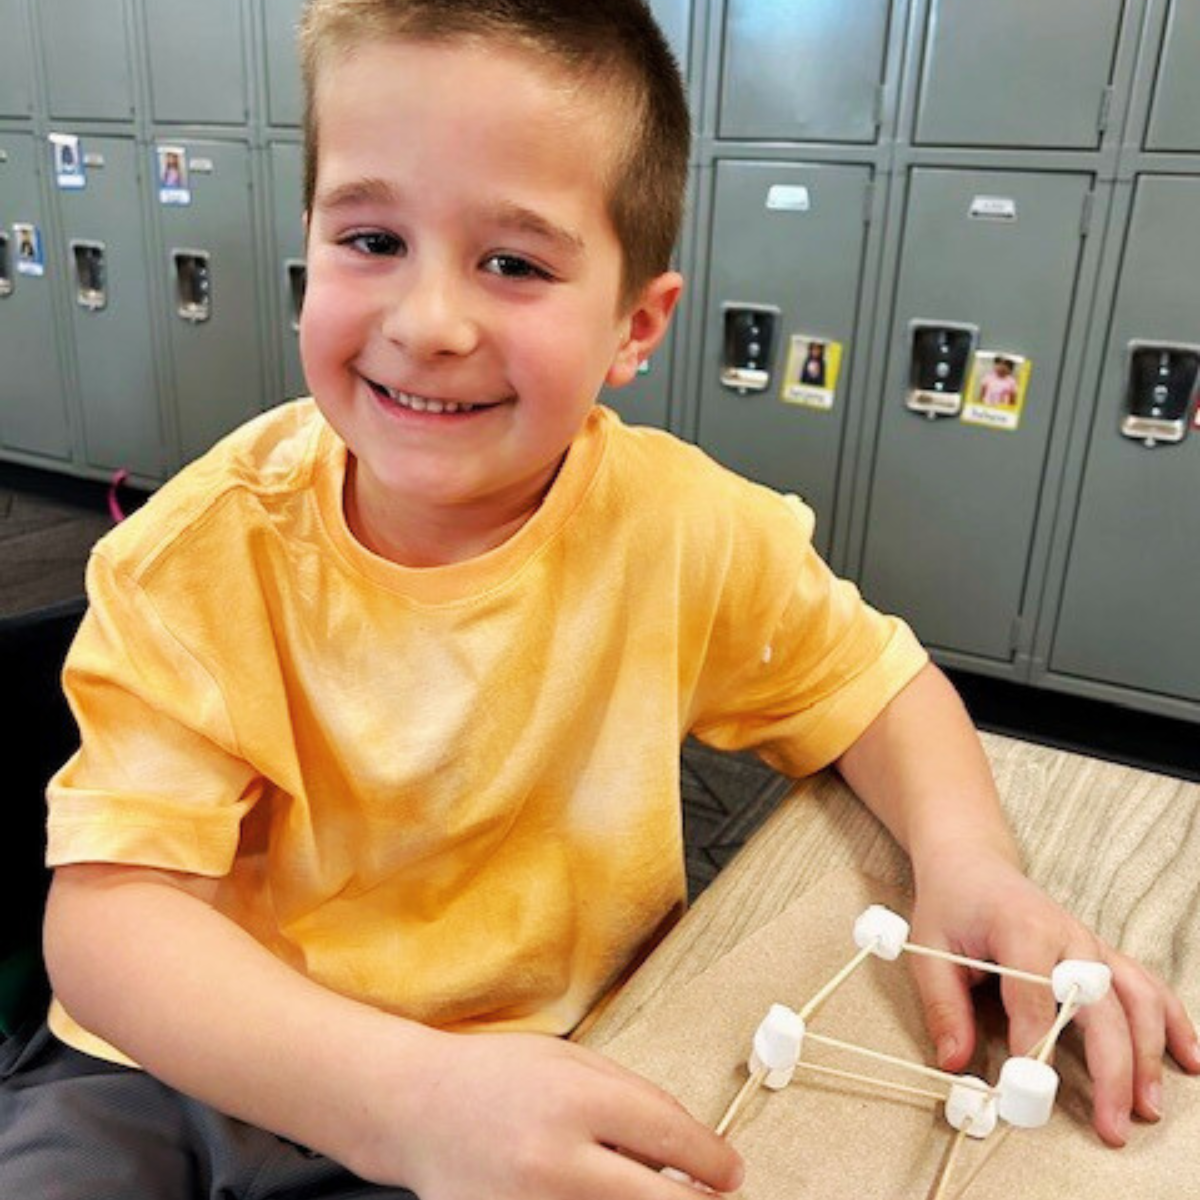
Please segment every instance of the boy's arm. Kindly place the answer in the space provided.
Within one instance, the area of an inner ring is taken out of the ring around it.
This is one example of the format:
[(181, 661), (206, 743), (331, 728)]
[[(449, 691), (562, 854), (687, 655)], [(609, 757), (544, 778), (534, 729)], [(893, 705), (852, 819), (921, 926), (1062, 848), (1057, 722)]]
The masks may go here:
[(741, 1183), (738, 1155), (658, 1088), (589, 1050), (541, 1035), (448, 1035), (331, 993), (281, 962), (210, 904), (214, 882), (164, 871), (98, 864), (57, 868), (46, 913), (46, 958), (56, 993), (74, 1017), (172, 1086), (228, 1113), (328, 1154), (368, 1180), (411, 1187), (424, 1199), (628, 1196), (646, 1200), (669, 1200), (694, 1193), (641, 1164), (671, 1165), (717, 1189), (732, 1189)]
[[(1101, 958), (1113, 968), (1114, 987), (1105, 1001), (1082, 1010), (1075, 1022), (1084, 1030), (1087, 1060), (1095, 1084), (1094, 1117), (1098, 1133), (1112, 1145), (1125, 1143), (1131, 1107), (1150, 1121), (1161, 1115), (1162, 1058), (1166, 1047), (1186, 1070), (1200, 1071), (1200, 1044), (1181, 1002), (1159, 978), (1102, 942), (1024, 877), (979, 738), (953, 687), (931, 663), (887, 707), (836, 764), (842, 776), (889, 829), (912, 858), (916, 890), (913, 940), (1046, 975), (1061, 958)], [(967, 977), (961, 967), (923, 958), (913, 964), (939, 1060), (950, 1069), (961, 1070), (972, 1053), (975, 1033)], [(1010, 1044), (1014, 1053), (1025, 1053), (1053, 1022), (1054, 1004), (1047, 988), (1004, 979), (1001, 993), (1010, 1018)]]

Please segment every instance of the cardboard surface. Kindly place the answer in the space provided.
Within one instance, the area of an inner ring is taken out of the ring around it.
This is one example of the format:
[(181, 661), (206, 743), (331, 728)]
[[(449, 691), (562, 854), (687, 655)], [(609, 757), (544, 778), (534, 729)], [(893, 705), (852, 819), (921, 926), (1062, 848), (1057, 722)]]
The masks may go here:
[[(754, 1030), (774, 1001), (798, 1009), (854, 956), (853, 920), (869, 903), (882, 903), (908, 916), (911, 899), (852, 870), (829, 875), (783, 913), (685, 987), (652, 1007), (604, 1047), (604, 1053), (670, 1090), (698, 1118), (714, 1126), (746, 1077), (746, 1060)], [(761, 1091), (742, 1109), (728, 1134), (748, 1163), (743, 1200), (929, 1197), (954, 1136), (938, 1104), (800, 1072), (782, 1092)], [(1062, 1078), (1054, 1117), (1042, 1130), (1014, 1130), (997, 1145), (1004, 1123), (984, 1142), (964, 1142), (946, 1196), (978, 1200), (1085, 1197), (1089, 1200), (1200, 1196), (1200, 1080), (1189, 1080), (1172, 1062), (1164, 1079), (1165, 1120), (1156, 1126), (1136, 1122), (1129, 1144), (1118, 1152), (1105, 1147), (1090, 1126), (1090, 1091), (1078, 1032), (1068, 1029), (1054, 1062)], [(870, 958), (809, 1022), (809, 1030), (931, 1065), (933, 1056), (906, 955), (893, 964)], [(994, 1083), (1007, 1053), (999, 1003), (983, 1000), (982, 1044), (970, 1071)], [(940, 1090), (941, 1084), (809, 1042), (803, 1056), (819, 1064)]]

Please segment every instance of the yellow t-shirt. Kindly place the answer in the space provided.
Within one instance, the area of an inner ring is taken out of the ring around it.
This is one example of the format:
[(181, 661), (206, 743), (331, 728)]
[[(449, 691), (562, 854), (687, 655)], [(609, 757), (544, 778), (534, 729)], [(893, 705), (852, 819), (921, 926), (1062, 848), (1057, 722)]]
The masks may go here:
[[(82, 733), (82, 747), (49, 784), (49, 863), (130, 863), (220, 878), (216, 906), (283, 961), (342, 995), (445, 1029), (568, 1032), (650, 936), (686, 899), (678, 781), (679, 743), (689, 731), (718, 748), (756, 747), (777, 768), (802, 776), (836, 759), (927, 660), (906, 625), (868, 609), (852, 585), (835, 579), (811, 548), (812, 515), (798, 502), (742, 480), (666, 433), (628, 428), (603, 407), (592, 412), (538, 512), (503, 546), (472, 560), (440, 568), (407, 569), (373, 555), (351, 536), (342, 513), (346, 449), (309, 400), (258, 417), (190, 466), (96, 547), (87, 571), (90, 608), (68, 658), (64, 684)], [(53, 1003), (50, 1025), (61, 1039), (88, 1053), (127, 1062)]]

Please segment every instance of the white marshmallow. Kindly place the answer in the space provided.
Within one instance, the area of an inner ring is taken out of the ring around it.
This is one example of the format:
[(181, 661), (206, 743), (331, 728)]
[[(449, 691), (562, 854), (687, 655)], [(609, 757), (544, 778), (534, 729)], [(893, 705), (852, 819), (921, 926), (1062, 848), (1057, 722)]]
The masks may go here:
[(910, 924), (893, 911), (879, 905), (871, 905), (857, 919), (854, 926), (854, 940), (859, 949), (869, 949), (877, 956), (889, 961), (895, 960), (902, 952), (904, 944), (909, 939)]
[[(979, 1139), (986, 1138), (995, 1128), (997, 1121), (997, 1104), (994, 1096), (965, 1084), (953, 1084), (945, 1106), (945, 1116), (949, 1124), (956, 1130), (965, 1130), (968, 1137)], [(986, 1082), (973, 1076), (963, 1076), (964, 1079), (986, 1087)]]
[(1053, 970), (1051, 976), (1054, 995), (1060, 1004), (1066, 1003), (1074, 987), (1078, 988), (1074, 998), (1077, 1005), (1089, 1005), (1103, 998), (1108, 992), (1111, 985), (1112, 971), (1105, 963), (1089, 960), (1063, 960)]
[(1000, 1116), (1011, 1125), (1023, 1128), (1036, 1128), (1047, 1124), (1052, 1111), (1059, 1083), (1059, 1075), (1050, 1066), (1028, 1057), (1013, 1057), (1004, 1062), (998, 1083), (1000, 1094), (998, 1109)]
[(768, 1013), (755, 1032), (748, 1066), (752, 1073), (762, 1070), (768, 1071), (763, 1085), (772, 1090), (780, 1090), (790, 1083), (800, 1056), (806, 1026), (798, 1014), (785, 1005), (773, 1004)]

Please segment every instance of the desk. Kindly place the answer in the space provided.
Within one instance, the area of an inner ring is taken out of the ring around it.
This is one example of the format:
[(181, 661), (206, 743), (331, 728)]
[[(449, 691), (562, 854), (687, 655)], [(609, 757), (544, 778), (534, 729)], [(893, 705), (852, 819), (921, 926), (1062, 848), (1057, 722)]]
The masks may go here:
[[(1200, 1019), (1200, 785), (985, 733), (983, 740), (1006, 811), (1021, 846), (1029, 876), (1107, 941), (1125, 950), (1173, 983), (1195, 1019)], [(911, 891), (908, 860), (881, 825), (831, 771), (800, 782), (626, 985), (588, 1023), (579, 1040), (600, 1049), (640, 1015), (648, 1012), (780, 913), (832, 870), (848, 866)]]

